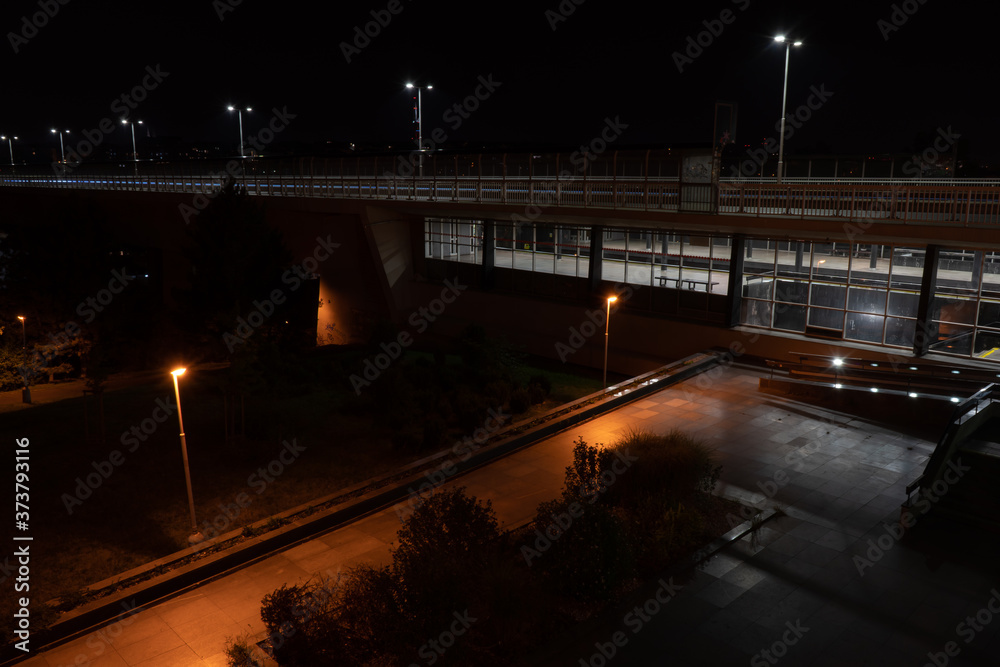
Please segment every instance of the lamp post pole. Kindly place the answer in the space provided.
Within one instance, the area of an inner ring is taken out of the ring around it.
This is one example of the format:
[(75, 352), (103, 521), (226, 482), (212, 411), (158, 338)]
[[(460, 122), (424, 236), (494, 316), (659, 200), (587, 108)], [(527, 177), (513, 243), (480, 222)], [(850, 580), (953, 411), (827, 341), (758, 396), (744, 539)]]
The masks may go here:
[(23, 383), (22, 398), (22, 402), (29, 404), (31, 403), (30, 390), (27, 383), (27, 367), (26, 340), (25, 317), (20, 315), (16, 317), (22, 323), (22, 352), (23, 362), (25, 366), (22, 376)]
[(12, 140), (16, 140), (19, 138), (16, 136), (11, 137), (7, 136), (0, 136), (0, 140), (7, 140), (9, 145), (10, 157), (11, 163), (10, 161), (11, 166), (14, 166), (14, 161), (12, 149)]
[(412, 83), (407, 83), (405, 88), (410, 89), (416, 88), (417, 92), (417, 105), (415, 109), (418, 134), (419, 170), (420, 177), (423, 176), (422, 170), (423, 164), (423, 153), (424, 149), (422, 141), (422, 89), (433, 90), (433, 85), (421, 86), (417, 86)]
[(186, 368), (180, 368), (171, 372), (174, 384), (180, 430), (180, 438), (186, 483), (187, 494), (189, 505), (192, 532), (189, 538), (189, 543), (194, 544), (204, 539), (198, 530), (197, 525), (190, 472), (186, 444), (186, 438), (183, 423), (179, 390), (178, 377), (186, 372)]
[(799, 46), (803, 43), (800, 41), (789, 42), (785, 36), (775, 36), (775, 41), (786, 44), (784, 72), (782, 102), (782, 109), (780, 125), (779, 148), (779, 155), (776, 176), (776, 182), (781, 185), (783, 177), (783, 149), (785, 134), (786, 110), (787, 87), (789, 66), (790, 50), (791, 46)]
[[(232, 111), (236, 110), (238, 113), (239, 135), (240, 158), (245, 157), (242, 124), (242, 108), (237, 108), (233, 106), (227, 106), (228, 110)], [(252, 108), (248, 106), (244, 109), (251, 113)]]
[(607, 377), (608, 355), (609, 330), (610, 318), (610, 310), (611, 304), (617, 300), (617, 297), (612, 296), (607, 298), (606, 302), (607, 308), (604, 354), (604, 367), (602, 384), (603, 388), (607, 388)]

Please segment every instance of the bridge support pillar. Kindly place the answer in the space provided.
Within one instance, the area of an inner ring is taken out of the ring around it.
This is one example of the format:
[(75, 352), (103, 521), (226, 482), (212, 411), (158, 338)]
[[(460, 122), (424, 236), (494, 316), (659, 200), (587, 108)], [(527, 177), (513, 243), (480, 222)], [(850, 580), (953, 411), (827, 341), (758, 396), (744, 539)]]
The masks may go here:
[(603, 256), (604, 226), (593, 226), (591, 229), (589, 265), (588, 273), (591, 292), (595, 293), (599, 291), (602, 280)]
[(932, 304), (937, 274), (940, 245), (928, 245), (926, 249), (918, 308), (916, 326), (913, 343), (913, 355), (918, 356), (923, 356), (929, 351), (930, 345), (937, 340), (937, 326), (933, 321)]
[(728, 289), (725, 327), (730, 328), (738, 326), (740, 322), (742, 295), (742, 278), (744, 270), (744, 259), (748, 242), (744, 235), (733, 235), (730, 260), (730, 269), (728, 281)]

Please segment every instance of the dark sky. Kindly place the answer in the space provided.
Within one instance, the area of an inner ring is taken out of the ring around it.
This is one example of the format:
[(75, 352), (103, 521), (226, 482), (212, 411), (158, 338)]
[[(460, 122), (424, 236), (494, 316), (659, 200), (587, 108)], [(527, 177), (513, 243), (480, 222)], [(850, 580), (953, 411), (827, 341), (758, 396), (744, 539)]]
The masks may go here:
[[(561, 1), (575, 10), (553, 29), (545, 11), (559, 12), (560, 0), (525, 3), (428, 2), (397, 0), (400, 10), (348, 64), (340, 46), (391, 3), (382, 0), (311, 3), (208, 0), (178, 2), (5, 0), (0, 15), (4, 40), (0, 48), (0, 130), (41, 146), (54, 140), (48, 129), (58, 125), (78, 132), (120, 115), (113, 101), (142, 83), (147, 65), (169, 74), (134, 111), (152, 133), (201, 141), (236, 142), (236, 119), (224, 109), (231, 102), (253, 105), (255, 112), (243, 118), (248, 135), (261, 129), (275, 107), (295, 114), (280, 138), (305, 141), (405, 142), (412, 134), (410, 95), (402, 88), (407, 79), (435, 85), (424, 97), (424, 137), (440, 126), (451, 140), (578, 145), (596, 136), (609, 116), (627, 124), (620, 144), (657, 146), (711, 142), (713, 104), (718, 99), (739, 104), (738, 143), (758, 142), (772, 135), (780, 113), (784, 50), (771, 39), (782, 30), (801, 38), (805, 45), (792, 51), (788, 103), (790, 112), (806, 102), (813, 86), (833, 93), (785, 145), (789, 152), (880, 153), (923, 149), (939, 127), (961, 134), (971, 155), (992, 157), (1000, 152), (1000, 142), (994, 132), (994, 10), (962, 10), (961, 3), (932, 0), (903, 2), (913, 12), (897, 30), (889, 31), (893, 2), (825, 3), (718, 0), (701, 3), (622, 3), (609, 0)], [(447, 109), (475, 92), (480, 75), (501, 83), (457, 129)], [(60, 8), (25, 44), (19, 40), (24, 20), (46, 3)], [(673, 58), (702, 33), (703, 52), (679, 72)], [(717, 37), (705, 31), (725, 11), (733, 13)]]

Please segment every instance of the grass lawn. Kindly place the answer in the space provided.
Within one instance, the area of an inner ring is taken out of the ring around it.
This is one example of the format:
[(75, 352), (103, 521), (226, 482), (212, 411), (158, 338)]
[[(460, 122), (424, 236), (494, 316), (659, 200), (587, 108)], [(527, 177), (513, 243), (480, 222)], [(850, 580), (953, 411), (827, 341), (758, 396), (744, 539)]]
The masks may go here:
[[(30, 534), (33, 538), (31, 596), (36, 604), (57, 597), (73, 601), (81, 588), (187, 547), (190, 521), (176, 412), (167, 416), (162, 406), (174, 404), (172, 379), (167, 375), (104, 394), (105, 440), (84, 437), (85, 403), (81, 397), (4, 413), (4, 431), (11, 437), (30, 439)], [(190, 371), (181, 378), (181, 399), (198, 527), (215, 518), (220, 533), (235, 529), (397, 468), (431, 452), (401, 451), (391, 445), (392, 432), (377, 415), (347, 408), (353, 398), (347, 385), (335, 389), (313, 382), (276, 397), (248, 396), (244, 404), (247, 438), (226, 442), (222, 396), (215, 387), (219, 371)], [(563, 369), (528, 369), (523, 372), (547, 374), (553, 384), (550, 399), (529, 412), (539, 412), (598, 390), (599, 380), (575, 376)], [(242, 493), (251, 500), (228, 525), (222, 508), (233, 505)], [(88, 399), (91, 434), (95, 431), (96, 400)], [(446, 437), (459, 440), (464, 434), (451, 427)], [(5, 596), (0, 613), (6, 613), (13, 602)], [(290, 462), (290, 452), (302, 448)]]

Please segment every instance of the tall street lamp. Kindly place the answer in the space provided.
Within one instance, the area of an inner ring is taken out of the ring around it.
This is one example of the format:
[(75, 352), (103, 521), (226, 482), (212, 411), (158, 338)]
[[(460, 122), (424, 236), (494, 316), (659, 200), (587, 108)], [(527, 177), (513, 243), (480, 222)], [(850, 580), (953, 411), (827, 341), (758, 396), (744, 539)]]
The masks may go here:
[[(243, 109), (235, 107), (231, 105), (227, 107), (230, 112), (234, 110), (238, 112), (239, 125), (239, 133), (240, 139), (239, 143), (240, 149), (240, 156), (244, 158), (244, 146), (242, 124), (242, 113)], [(248, 106), (244, 109), (248, 112), (252, 112), (252, 108)]]
[(782, 183), (783, 171), (783, 148), (785, 132), (786, 102), (790, 47), (793, 46), (799, 47), (803, 42), (799, 41), (790, 42), (784, 35), (774, 36), (774, 40), (780, 43), (785, 43), (786, 47), (782, 104), (782, 110), (780, 126), (779, 149), (779, 156), (776, 176), (778, 185)]
[(122, 119), (121, 122), (124, 125), (129, 125), (131, 129), (131, 133), (133, 152), (133, 157), (137, 169), (137, 154), (134, 129), (135, 124), (143, 124), (143, 121), (139, 120), (139, 121), (132, 122), (127, 119)]
[(63, 135), (70, 132), (69, 130), (61, 131), (54, 129), (50, 129), (51, 133), (59, 135), (62, 163), (65, 164), (65, 155), (64, 146)]
[(188, 539), (190, 544), (194, 544), (202, 541), (205, 537), (198, 531), (197, 527), (191, 479), (186, 444), (186, 438), (184, 430), (179, 393), (178, 377), (182, 375), (186, 372), (186, 368), (178, 368), (171, 372), (174, 384), (180, 430), (180, 438), (185, 475), (188, 499), (189, 503), (192, 532)]
[[(25, 317), (20, 315), (16, 317), (22, 323), (22, 352), (25, 366), (27, 365), (26, 342)], [(24, 384), (22, 392), (22, 402), (30, 404), (31, 403), (30, 390), (27, 384), (27, 378), (26, 369), (22, 377)]]
[(417, 92), (417, 104), (414, 108), (415, 116), (415, 122), (417, 123), (418, 135), (419, 169), (419, 176), (422, 177), (423, 161), (423, 153), (424, 149), (422, 141), (422, 89), (433, 90), (433, 85), (421, 86), (417, 86), (412, 83), (406, 83), (406, 89), (412, 89), (416, 88)]
[(11, 166), (14, 166), (14, 161), (12, 149), (12, 140), (18, 140), (18, 137), (16, 136), (11, 137), (3, 135), (0, 135), (0, 140), (7, 140), (9, 145), (10, 156), (11, 162)]
[(605, 337), (604, 358), (603, 388), (607, 388), (607, 376), (608, 354), (609, 325), (610, 321), (610, 310), (611, 304), (617, 300), (617, 296), (607, 297), (607, 311)]

